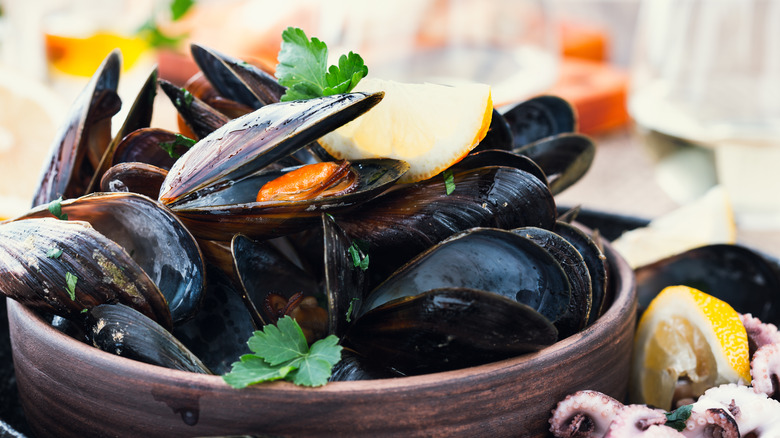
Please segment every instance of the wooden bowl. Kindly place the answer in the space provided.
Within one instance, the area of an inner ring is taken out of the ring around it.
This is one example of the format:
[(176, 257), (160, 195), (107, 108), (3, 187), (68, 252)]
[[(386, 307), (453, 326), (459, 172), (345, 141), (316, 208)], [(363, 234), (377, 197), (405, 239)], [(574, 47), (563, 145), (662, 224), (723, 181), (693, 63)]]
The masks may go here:
[(319, 388), (303, 388), (283, 381), (236, 390), (225, 384), (219, 376), (202, 375), (163, 368), (108, 354), (77, 341), (57, 331), (24, 306), (8, 300), (9, 327), (21, 401), (31, 427), (39, 437), (139, 436), (154, 437), (234, 435), (311, 436), (395, 435), (400, 436), (505, 436), (548, 437), (548, 419), (557, 402), (568, 394), (581, 389), (596, 389), (622, 400), (626, 392), (637, 305), (633, 272), (620, 256), (608, 247), (606, 251), (616, 292), (615, 299), (606, 313), (592, 326), (537, 353), (472, 368), (420, 376), (381, 380), (331, 383)]

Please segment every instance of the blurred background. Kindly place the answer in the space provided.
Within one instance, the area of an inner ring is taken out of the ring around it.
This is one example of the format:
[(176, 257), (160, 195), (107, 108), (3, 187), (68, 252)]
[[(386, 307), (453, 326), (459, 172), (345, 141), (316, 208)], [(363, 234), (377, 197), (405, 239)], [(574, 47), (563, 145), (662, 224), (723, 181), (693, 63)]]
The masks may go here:
[[(559, 196), (558, 204), (654, 219), (696, 202), (716, 186), (726, 194), (717, 201), (742, 240), (768, 246), (766, 237), (780, 233), (780, 177), (774, 167), (780, 160), (780, 30), (780, 0), (449, 0), (341, 1), (193, 0), (2, 0), (0, 19), (0, 217), (10, 217), (26, 210), (50, 144), (69, 106), (107, 53), (118, 46), (123, 54), (123, 72), (118, 90), (124, 102), (131, 101), (155, 64), (163, 78), (182, 85), (196, 70), (187, 52), (192, 41), (250, 61), (273, 71), (283, 29), (293, 25), (326, 42), (333, 57), (351, 50), (363, 55), (371, 75), (408, 82), (473, 80), (491, 84), (496, 106), (507, 106), (537, 94), (557, 94), (569, 100), (579, 113), (579, 130), (597, 140), (596, 160), (585, 179)], [(168, 127), (176, 122), (171, 103), (158, 103), (152, 125)], [(729, 240), (733, 230), (721, 230), (708, 237)], [(706, 214), (685, 216), (707, 223)]]

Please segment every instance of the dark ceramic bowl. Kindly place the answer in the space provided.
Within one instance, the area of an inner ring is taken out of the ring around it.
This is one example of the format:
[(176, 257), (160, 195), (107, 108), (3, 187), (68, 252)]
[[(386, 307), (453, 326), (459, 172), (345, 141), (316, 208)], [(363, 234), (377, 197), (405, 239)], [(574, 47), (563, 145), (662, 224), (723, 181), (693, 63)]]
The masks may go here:
[(37, 436), (77, 437), (100, 436), (121, 436), (148, 437), (252, 435), (273, 436), (447, 436), (506, 436), (547, 437), (549, 414), (559, 400), (578, 389), (596, 389), (622, 400), (626, 392), (637, 305), (633, 273), (622, 258), (608, 247), (606, 251), (617, 296), (608, 310), (594, 325), (537, 353), (472, 368), (420, 376), (381, 380), (331, 383), (319, 388), (303, 388), (284, 381), (236, 390), (225, 384), (219, 376), (202, 375), (157, 367), (102, 352), (58, 332), (25, 307), (9, 299), (8, 312), (11, 339), (21, 401), (31, 427)]

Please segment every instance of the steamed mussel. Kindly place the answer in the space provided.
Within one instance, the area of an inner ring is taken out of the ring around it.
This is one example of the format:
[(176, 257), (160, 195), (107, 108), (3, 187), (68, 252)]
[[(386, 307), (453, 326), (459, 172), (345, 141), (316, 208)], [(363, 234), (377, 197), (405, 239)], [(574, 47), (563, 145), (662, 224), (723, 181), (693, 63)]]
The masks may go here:
[[(316, 141), (322, 136), (366, 112), (382, 99), (383, 93), (347, 93), (302, 101), (278, 102), (284, 88), (262, 70), (209, 49), (193, 45), (193, 55), (201, 70), (198, 93), (179, 88), (151, 74), (118, 135), (112, 139), (105, 132), (115, 106), (118, 53), (109, 56), (74, 106), (74, 118), (56, 141), (31, 212), (0, 225), (0, 291), (45, 312), (88, 325), (89, 341), (105, 350), (165, 366), (222, 374), (246, 349), (246, 337), (283, 315), (294, 315), (312, 340), (335, 333), (349, 352), (333, 378), (370, 378), (429, 373), (485, 363), (539, 350), (592, 324), (608, 305), (608, 267), (598, 242), (582, 231), (558, 220), (554, 196), (582, 176), (592, 161), (594, 145), (588, 138), (574, 133), (577, 119), (567, 102), (551, 96), (536, 97), (504, 112), (494, 111), (490, 130), (478, 148), (450, 169), (457, 191), (448, 194), (441, 176), (410, 184), (397, 183), (409, 165), (396, 159), (376, 158), (332, 163)], [(166, 92), (193, 138), (148, 126), (156, 83)], [(68, 273), (77, 277), (73, 299), (64, 279)], [(68, 220), (52, 219), (51, 205), (56, 203)], [(161, 143), (177, 146), (167, 157), (156, 149)], [(46, 255), (51, 246), (64, 250), (60, 259)], [(360, 267), (355, 257), (369, 255), (371, 263)], [(110, 339), (128, 339), (120, 346)]]

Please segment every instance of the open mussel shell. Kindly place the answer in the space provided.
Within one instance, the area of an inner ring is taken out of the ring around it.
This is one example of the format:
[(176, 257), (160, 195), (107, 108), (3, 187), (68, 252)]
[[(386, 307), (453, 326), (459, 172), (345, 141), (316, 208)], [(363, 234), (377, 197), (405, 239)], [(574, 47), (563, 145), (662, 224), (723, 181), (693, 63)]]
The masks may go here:
[(111, 117), (118, 112), (121, 105), (117, 90), (120, 69), (121, 57), (119, 50), (114, 50), (106, 58), (74, 102), (69, 112), (69, 117), (56, 136), (51, 148), (49, 157), (44, 167), (38, 188), (33, 198), (33, 206), (50, 202), (62, 196), (68, 198), (81, 196), (85, 194), (102, 157), (111, 139)]
[(156, 66), (149, 75), (141, 88), (122, 125), (114, 137), (103, 152), (99, 163), (87, 189), (84, 194), (94, 192), (99, 184), (101, 179), (105, 173), (111, 166), (117, 162), (114, 156), (117, 148), (126, 136), (137, 130), (150, 127), (157, 87), (156, 83), (158, 74)]
[(452, 173), (455, 191), (447, 195), (445, 178), (434, 178), (401, 187), (384, 194), (343, 215), (335, 215), (338, 223), (350, 237), (368, 242), (371, 260), (371, 278), (372, 284), (382, 280), (413, 257), (454, 234), (475, 227), (490, 227), (506, 229), (529, 226), (551, 229), (554, 225), (557, 213), (553, 197), (546, 185), (536, 177), (524, 171), (508, 167), (484, 167)]
[(345, 347), (342, 351), (341, 355), (341, 359), (333, 368), (329, 381), (346, 381), (369, 380), (393, 378), (406, 376), (401, 372), (391, 367), (372, 360), (358, 353), (351, 349)]
[(692, 249), (639, 268), (635, 270), (636, 275), (639, 310), (643, 311), (657, 294), (665, 287), (673, 285), (684, 285), (693, 287), (727, 302), (739, 313), (749, 313), (765, 322), (780, 324), (780, 278), (777, 264), (771, 262), (762, 255), (744, 246), (727, 244), (715, 244)]
[[(62, 212), (68, 215), (68, 220), (82, 220), (88, 222), (98, 231), (122, 247), (154, 282), (166, 298), (174, 322), (178, 323), (191, 317), (198, 310), (205, 281), (204, 264), (200, 250), (194, 238), (176, 217), (167, 209), (148, 197), (133, 193), (98, 193), (61, 202)], [(31, 211), (21, 218), (47, 217), (51, 215), (47, 209), (41, 207)]]
[(256, 109), (268, 104), (278, 102), (285, 91), (285, 87), (281, 86), (275, 78), (262, 70), (244, 61), (229, 56), (210, 48), (192, 44), (191, 51), (194, 60), (208, 80), (221, 96)]
[(405, 298), (429, 290), (443, 288), (466, 288), (484, 290), (527, 305), (536, 310), (551, 322), (557, 322), (567, 311), (571, 294), (569, 281), (563, 269), (550, 253), (532, 240), (514, 232), (493, 228), (475, 228), (452, 236), (421, 254), (399, 269), (368, 294), (360, 310), (361, 317), (371, 310), (391, 301)]
[(302, 148), (312, 141), (352, 120), (378, 103), (384, 94), (351, 93), (308, 100), (279, 103), (265, 106), (249, 114), (232, 120), (196, 143), (188, 152), (175, 163), (161, 190), (159, 200), (175, 209), (181, 209), (182, 204), (202, 196), (206, 192), (212, 192), (261, 170), (270, 164)]
[(591, 279), (592, 304), (590, 314), (588, 320), (588, 325), (592, 324), (605, 311), (609, 301), (607, 294), (609, 272), (606, 257), (601, 247), (599, 242), (597, 242), (588, 234), (584, 230), (573, 225), (559, 220), (556, 224), (554, 231), (559, 235), (565, 238), (569, 243), (573, 245), (582, 256), (587, 266)]
[(191, 352), (169, 332), (152, 320), (130, 307), (119, 304), (104, 304), (92, 308), (88, 313), (88, 333), (94, 346), (104, 351), (124, 357), (146, 363), (179, 370), (207, 374), (212, 374), (210, 370)]
[(211, 370), (217, 374), (223, 374), (229, 371), (233, 362), (242, 355), (250, 352), (247, 341), (260, 326), (255, 321), (254, 316), (246, 304), (244, 293), (227, 275), (215, 267), (207, 266), (208, 285), (204, 293), (202, 306), (193, 318), (174, 327), (172, 334), (179, 340)]
[(202, 239), (219, 240), (230, 240), (234, 234), (241, 233), (256, 239), (275, 237), (296, 232), (317, 224), (322, 213), (328, 213), (346, 209), (375, 197), (391, 186), (408, 170), (409, 166), (407, 162), (391, 159), (367, 159), (351, 162), (351, 168), (357, 172), (356, 187), (353, 191), (341, 195), (296, 201), (273, 201), (255, 202), (257, 192), (265, 183), (297, 168), (297, 167), (259, 173), (237, 181), (223, 190), (213, 192), (171, 208), (194, 235)]
[(115, 165), (110, 168), (102, 176), (100, 186), (100, 190), (104, 192), (131, 192), (147, 196), (153, 199), (158, 193), (163, 181), (167, 175), (167, 170), (161, 168), (153, 165), (139, 162), (128, 162)]
[(372, 359), (409, 375), (449, 370), (491, 362), (539, 350), (557, 341), (557, 331), (548, 319), (529, 306), (491, 292), (467, 288), (447, 287), (424, 292), (418, 295), (392, 301), (374, 309), (360, 317), (345, 335), (344, 341), (345, 345)]
[[(51, 218), (17, 220), (0, 225), (0, 291), (5, 295), (33, 308), (65, 317), (77, 318), (83, 310), (105, 303), (125, 303), (167, 328), (171, 327), (171, 314), (164, 297), (153, 281), (122, 247), (96, 230), (84, 221), (65, 221)], [(69, 278), (73, 285), (71, 290), (73, 298), (69, 294)]]
[(563, 237), (552, 231), (534, 227), (523, 227), (512, 230), (512, 231), (535, 242), (549, 252), (563, 269), (569, 281), (571, 288), (571, 293), (567, 311), (555, 324), (561, 338), (567, 337), (580, 331), (586, 326), (591, 311), (592, 301), (591, 276), (587, 265), (582, 254), (570, 243)]
[(577, 128), (577, 118), (574, 109), (570, 103), (560, 97), (549, 95), (541, 95), (520, 103), (504, 111), (502, 115), (511, 130), (514, 145), (511, 149), (517, 148), (557, 134), (575, 132)]
[[(179, 141), (179, 134), (160, 128), (153, 128), (149, 127), (135, 130), (124, 137), (117, 147), (113, 156), (112, 165), (129, 162), (140, 162), (150, 164), (168, 170), (172, 167), (177, 158), (187, 152), (188, 148)], [(171, 145), (171, 154), (164, 149), (163, 145)]]
[(261, 326), (270, 322), (270, 315), (265, 314), (264, 305), (270, 294), (276, 294), (288, 299), (296, 293), (301, 292), (307, 296), (313, 296), (319, 294), (321, 289), (317, 281), (292, 261), (275, 246), (268, 241), (256, 241), (238, 233), (231, 241), (231, 250), (234, 266), (234, 271), (243, 289), (247, 308), (254, 309), (256, 325)]
[(589, 137), (580, 134), (570, 133), (564, 133), (535, 142), (513, 150), (513, 152), (527, 156), (539, 165), (546, 175), (553, 194), (558, 194), (582, 178), (589, 169), (595, 156), (595, 145)]

